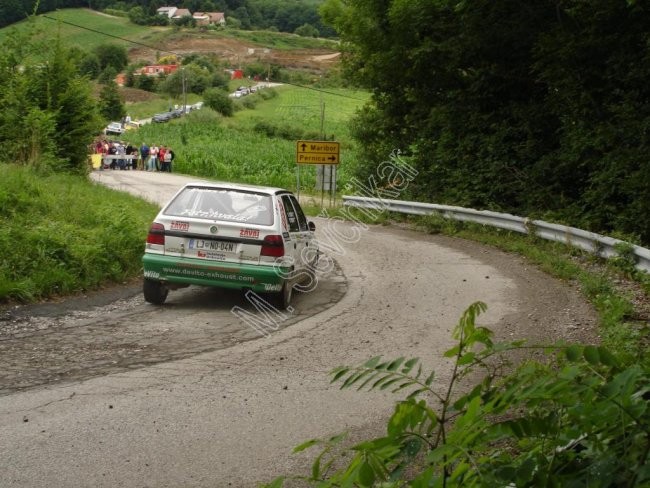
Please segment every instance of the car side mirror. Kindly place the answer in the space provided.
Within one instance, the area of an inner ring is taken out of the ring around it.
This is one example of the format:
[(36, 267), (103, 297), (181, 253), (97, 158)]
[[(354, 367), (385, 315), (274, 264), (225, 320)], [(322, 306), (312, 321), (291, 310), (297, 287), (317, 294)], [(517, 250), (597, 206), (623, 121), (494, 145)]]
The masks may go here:
[(311, 232), (314, 232), (316, 229), (315, 223), (311, 221), (308, 222), (308, 227)]

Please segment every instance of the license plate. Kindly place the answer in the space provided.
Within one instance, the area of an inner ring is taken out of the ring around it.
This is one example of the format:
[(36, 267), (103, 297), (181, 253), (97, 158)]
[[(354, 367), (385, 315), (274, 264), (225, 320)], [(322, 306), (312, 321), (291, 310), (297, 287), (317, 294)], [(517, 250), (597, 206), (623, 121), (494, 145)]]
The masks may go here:
[(189, 244), (189, 249), (207, 251), (234, 252), (236, 251), (236, 243), (230, 242), (210, 240), (194, 239), (190, 239)]

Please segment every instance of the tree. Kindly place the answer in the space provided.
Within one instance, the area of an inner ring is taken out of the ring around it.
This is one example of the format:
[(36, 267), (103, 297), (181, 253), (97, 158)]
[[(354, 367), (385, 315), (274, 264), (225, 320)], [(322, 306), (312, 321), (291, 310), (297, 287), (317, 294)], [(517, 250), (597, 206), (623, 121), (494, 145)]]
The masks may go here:
[(0, 47), (0, 100), (4, 109), (0, 114), (0, 144), (5, 152), (8, 161), (59, 170), (85, 172), (87, 167), (87, 148), (101, 123), (97, 115), (95, 102), (92, 98), (90, 82), (80, 75), (74, 63), (75, 55), (63, 46), (58, 38), (39, 40), (38, 33), (28, 31), (25, 35), (11, 34)]
[(160, 91), (167, 93), (173, 97), (177, 97), (183, 93), (183, 85), (185, 88), (185, 93), (191, 93), (200, 94), (205, 90), (213, 86), (213, 74), (206, 68), (197, 64), (192, 63), (182, 67), (167, 77), (160, 85)]
[(94, 79), (98, 77), (101, 71), (100, 62), (98, 56), (94, 53), (87, 53), (79, 62), (78, 66), (80, 73), (88, 76), (89, 78)]
[(102, 71), (109, 67), (113, 68), (118, 73), (124, 69), (128, 63), (128, 57), (126, 49), (124, 47), (113, 44), (103, 44), (98, 46), (93, 50), (99, 60), (100, 68)]
[(128, 12), (128, 17), (130, 21), (136, 24), (141, 25), (148, 25), (148, 17), (144, 10), (141, 6), (133, 6)]
[(117, 84), (114, 82), (110, 82), (104, 85), (100, 93), (100, 114), (107, 120), (120, 121), (126, 114), (126, 109), (120, 97)]
[(117, 77), (117, 72), (112, 66), (108, 66), (101, 72), (98, 78), (98, 82), (102, 84), (107, 84), (115, 81), (116, 75)]
[(319, 31), (313, 26), (309, 24), (306, 23), (301, 26), (295, 29), (294, 33), (303, 37), (318, 37), (319, 35)]
[(139, 75), (134, 77), (134, 87), (143, 90), (151, 92), (156, 92), (156, 78), (144, 75)]
[(327, 0), (320, 9), (324, 20), (338, 30), (341, 37), (346, 77), (373, 91), (372, 103), (358, 116), (353, 128), (368, 161), (358, 176), (374, 175), (374, 167), (399, 147), (421, 173), (410, 189), (412, 198), (528, 215), (545, 215), (599, 232), (617, 230), (640, 236), (644, 242), (650, 242), (650, 220), (646, 218), (649, 182), (643, 155), (650, 151), (650, 140), (644, 135), (650, 122), (650, 59), (645, 47), (650, 26), (650, 11), (637, 2), (568, 0), (559, 4), (553, 1), (481, 0), (471, 2), (414, 0)]
[(234, 115), (234, 103), (227, 93), (221, 89), (214, 88), (210, 88), (203, 93), (203, 99), (206, 106), (227, 117)]

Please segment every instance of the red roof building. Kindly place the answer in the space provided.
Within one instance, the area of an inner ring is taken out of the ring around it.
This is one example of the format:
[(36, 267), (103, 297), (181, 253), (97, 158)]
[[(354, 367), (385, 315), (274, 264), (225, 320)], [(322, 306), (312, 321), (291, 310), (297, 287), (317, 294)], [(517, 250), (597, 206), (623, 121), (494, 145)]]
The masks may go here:
[(164, 75), (168, 75), (175, 72), (178, 68), (178, 65), (174, 64), (166, 64), (164, 65), (151, 65), (145, 66), (139, 69), (134, 72), (135, 75), (157, 76)]

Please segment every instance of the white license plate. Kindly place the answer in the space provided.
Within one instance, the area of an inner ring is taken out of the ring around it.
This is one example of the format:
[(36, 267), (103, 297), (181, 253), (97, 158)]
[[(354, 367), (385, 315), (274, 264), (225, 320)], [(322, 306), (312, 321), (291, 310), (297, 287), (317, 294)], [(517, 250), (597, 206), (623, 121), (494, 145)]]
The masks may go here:
[(208, 251), (231, 252), (236, 252), (237, 243), (233, 242), (220, 241), (210, 240), (194, 239), (190, 239), (189, 244), (189, 249), (200, 251)]

